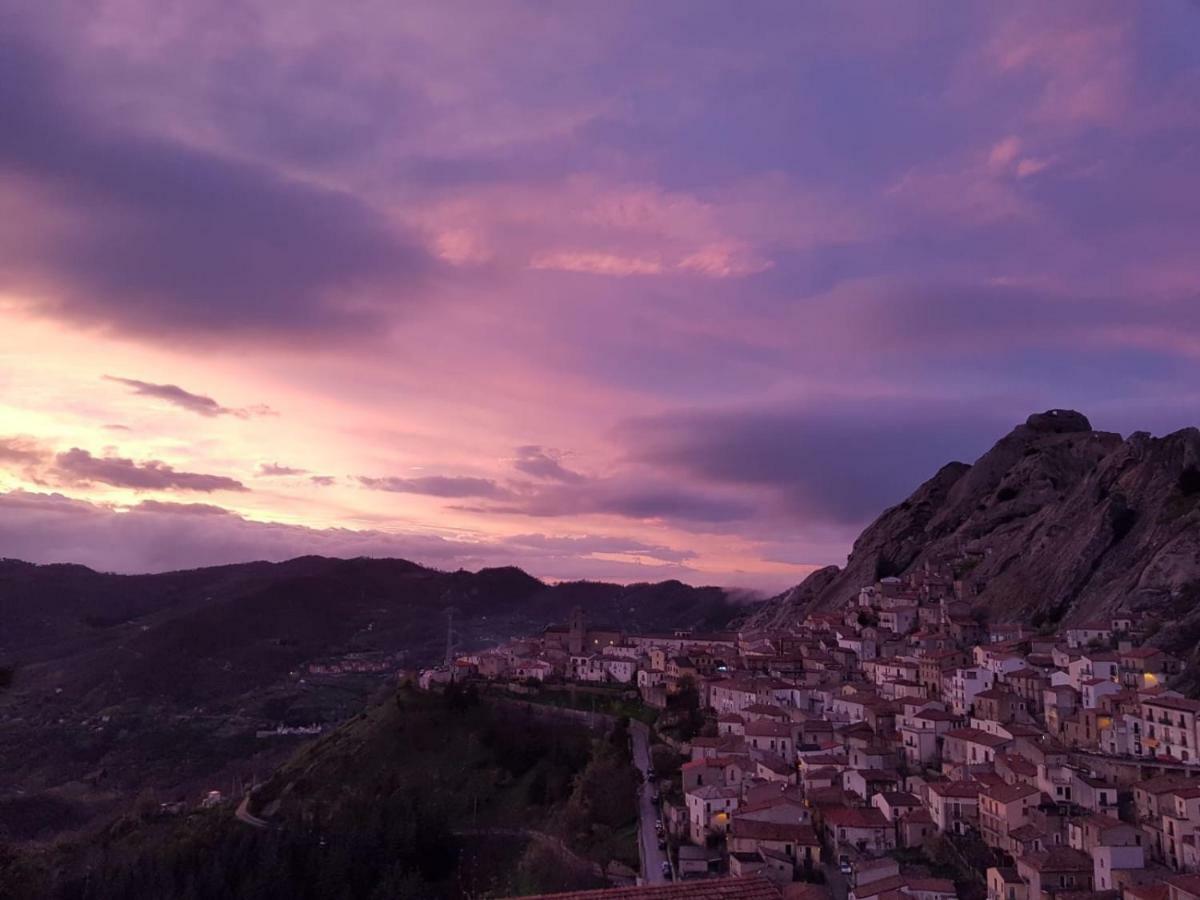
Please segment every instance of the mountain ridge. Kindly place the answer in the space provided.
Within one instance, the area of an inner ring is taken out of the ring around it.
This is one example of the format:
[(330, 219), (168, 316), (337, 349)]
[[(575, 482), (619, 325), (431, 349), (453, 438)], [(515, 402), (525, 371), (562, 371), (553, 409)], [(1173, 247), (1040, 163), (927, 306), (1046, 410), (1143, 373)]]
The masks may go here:
[[(308, 557), (277, 563), (249, 563), (150, 575), (102, 574), (82, 566), (0, 562), (0, 757), (12, 762), (0, 774), (0, 830), (28, 840), (44, 840), (109, 815), (134, 793), (148, 788), (167, 798), (187, 796), (273, 768), (292, 743), (285, 739), (259, 740), (256, 732), (282, 724), (331, 726), (357, 714), (373, 693), (394, 679), (396, 671), (441, 662), (447, 650), (447, 607), (454, 607), (451, 640), (454, 653), (466, 653), (540, 631), (550, 622), (565, 622), (575, 606), (582, 606), (590, 623), (616, 622), (631, 630), (719, 629), (741, 610), (721, 588), (694, 588), (675, 581), (635, 585), (577, 582), (549, 585), (513, 566), (444, 572), (403, 560)], [(4, 801), (23, 791), (20, 805)]]

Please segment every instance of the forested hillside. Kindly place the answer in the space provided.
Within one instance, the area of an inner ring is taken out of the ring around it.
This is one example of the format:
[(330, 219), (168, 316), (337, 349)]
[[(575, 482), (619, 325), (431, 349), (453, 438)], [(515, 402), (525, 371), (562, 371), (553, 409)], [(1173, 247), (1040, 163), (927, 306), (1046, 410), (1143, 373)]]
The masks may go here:
[[(635, 817), (634, 794), (639, 776), (628, 760), (627, 735), (621, 726), (605, 737), (561, 721), (536, 719), (453, 689), (443, 696), (403, 690), (298, 753), (255, 792), (251, 813), (267, 823), (261, 828), (236, 819), (233, 803), (184, 815), (167, 815), (148, 803), (138, 807), (93, 837), (29, 855), (9, 855), (0, 862), (0, 897), (105, 900), (137, 896), (204, 898), (271, 896), (295, 898), (454, 898), (586, 887), (602, 883), (587, 863), (608, 863), (630, 852), (624, 838)], [(559, 853), (550, 842), (512, 833), (526, 827), (565, 843), (569, 850)]]

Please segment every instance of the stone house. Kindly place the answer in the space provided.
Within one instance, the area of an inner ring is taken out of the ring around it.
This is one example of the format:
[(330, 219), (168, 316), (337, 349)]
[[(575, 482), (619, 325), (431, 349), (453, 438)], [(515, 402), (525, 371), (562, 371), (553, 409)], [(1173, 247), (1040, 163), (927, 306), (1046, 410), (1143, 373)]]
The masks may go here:
[(1015, 856), (1015, 849), (1009, 838), (1009, 832), (1029, 823), (1031, 808), (1036, 807), (1040, 800), (1040, 790), (1031, 785), (1003, 783), (991, 786), (980, 792), (978, 802), (980, 830), (984, 842), (991, 847)]
[(880, 855), (896, 847), (895, 830), (880, 811), (873, 807), (835, 807), (824, 811), (823, 824), (830, 843), (836, 853), (850, 848), (865, 855)]
[(1064, 846), (1055, 846), (1042, 851), (1017, 858), (1016, 863), (1018, 874), (1028, 884), (1030, 900), (1053, 897), (1057, 894), (1072, 891), (1091, 892), (1093, 884), (1093, 869), (1092, 858), (1086, 853)]

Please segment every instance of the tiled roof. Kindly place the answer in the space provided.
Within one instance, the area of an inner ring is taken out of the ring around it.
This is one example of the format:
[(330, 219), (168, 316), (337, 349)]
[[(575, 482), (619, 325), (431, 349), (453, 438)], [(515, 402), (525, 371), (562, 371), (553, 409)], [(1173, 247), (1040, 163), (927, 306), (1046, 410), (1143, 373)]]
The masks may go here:
[(805, 768), (816, 767), (846, 765), (846, 760), (844, 756), (836, 754), (824, 753), (801, 756), (800, 759)]
[(1038, 788), (1022, 784), (1002, 784), (990, 787), (985, 792), (988, 797), (1001, 803), (1006, 804), (1021, 799), (1030, 795), (1036, 795), (1040, 793)]
[(1114, 817), (1099, 813), (1095, 813), (1086, 817), (1084, 821), (1098, 828), (1105, 829), (1124, 826), (1128, 824)]
[(826, 900), (832, 895), (826, 886), (799, 882), (782, 885), (784, 900)]
[(997, 754), (995, 761), (998, 766), (1002, 764), (1015, 774), (1029, 776), (1036, 776), (1037, 772), (1037, 765), (1020, 754), (1012, 753), (1007, 754)]
[[(860, 898), (873, 897), (895, 891), (905, 895), (910, 891), (955, 894), (954, 882), (946, 879), (901, 874), (882, 879), (868, 884), (859, 886), (854, 889), (855, 896)], [(901, 890), (908, 887), (909, 891)]]
[(767, 879), (759, 876), (698, 880), (658, 885), (632, 886), (541, 895), (525, 900), (613, 900), (779, 900), (782, 896), (780, 888)]
[(835, 807), (825, 811), (824, 816), (826, 822), (837, 827), (870, 828), (889, 827), (890, 824), (881, 811), (873, 807)]
[(1033, 841), (1039, 838), (1045, 837), (1046, 833), (1044, 829), (1032, 824), (1026, 824), (1015, 829), (1011, 829), (1008, 833), (1010, 838), (1019, 842)]
[(1169, 885), (1192, 894), (1200, 895), (1200, 875), (1190, 874), (1184, 874), (1182, 875), (1175, 875), (1167, 878), (1166, 881)]
[(779, 807), (797, 807), (803, 809), (804, 805), (800, 799), (782, 794), (767, 800), (739, 807), (738, 814), (744, 816), (749, 814)]
[(702, 800), (725, 799), (735, 799), (739, 796), (740, 792), (737, 787), (724, 787), (713, 785), (706, 785), (692, 789), (687, 792), (687, 797), (695, 797)]
[(1023, 856), (1019, 861), (1040, 872), (1059, 871), (1081, 871), (1092, 872), (1093, 864), (1091, 856), (1084, 852), (1060, 845), (1051, 847), (1047, 850)]
[(1130, 885), (1124, 885), (1125, 897), (1129, 900), (1168, 900), (1170, 891), (1169, 885), (1164, 883), (1154, 883), (1156, 884)]
[(786, 716), (786, 711), (781, 707), (774, 704), (757, 703), (747, 706), (743, 711), (745, 712), (766, 715)]
[(1149, 698), (1142, 701), (1146, 705), (1192, 713), (1200, 712), (1200, 701), (1187, 699), (1182, 697), (1161, 696), (1159, 697)]
[(791, 841), (801, 845), (818, 845), (819, 841), (811, 825), (796, 823), (782, 823), (745, 819), (735, 814), (733, 818), (732, 833), (735, 838), (742, 838), (750, 840)]
[(980, 785), (973, 781), (949, 781), (945, 782), (934, 782), (927, 785), (930, 791), (944, 797), (965, 798), (976, 797), (980, 791)]
[(1120, 657), (1137, 658), (1151, 658), (1160, 654), (1164, 654), (1164, 651), (1157, 647), (1143, 646), (1120, 652)]
[(882, 769), (856, 769), (852, 770), (865, 781), (870, 782), (888, 781), (889, 782), (899, 782), (902, 778), (896, 770)]
[(928, 709), (915, 714), (912, 718), (933, 721), (955, 721), (963, 717), (946, 710)]
[(974, 728), (962, 728), (950, 730), (943, 737), (960, 739), (992, 748), (1009, 743), (1008, 739)]
[(916, 807), (920, 806), (920, 801), (914, 794), (907, 792), (893, 791), (891, 792), (882, 792), (878, 795), (892, 807), (904, 806), (909, 807)]

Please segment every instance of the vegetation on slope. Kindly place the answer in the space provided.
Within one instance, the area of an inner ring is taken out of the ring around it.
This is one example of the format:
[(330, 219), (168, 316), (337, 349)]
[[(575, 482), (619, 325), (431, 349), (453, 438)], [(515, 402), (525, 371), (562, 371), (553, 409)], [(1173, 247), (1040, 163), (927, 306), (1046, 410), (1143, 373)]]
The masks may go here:
[[(237, 821), (229, 804), (183, 817), (159, 817), (152, 808), (130, 813), (92, 839), (30, 857), (0, 852), (0, 896), (100, 899), (123, 897), (238, 898), (245, 897), (336, 898), (493, 896), (598, 884), (583, 856), (602, 861), (628, 856), (624, 839), (635, 819), (636, 770), (629, 764), (624, 726), (599, 740), (579, 726), (534, 717), (481, 701), (472, 693), (452, 690), (443, 697), (401, 689), (393, 697), (300, 751), (255, 793), (251, 812), (269, 821), (264, 829)], [(555, 853), (554, 842), (560, 838), (576, 852)], [(541, 832), (533, 845), (526, 828)]]

